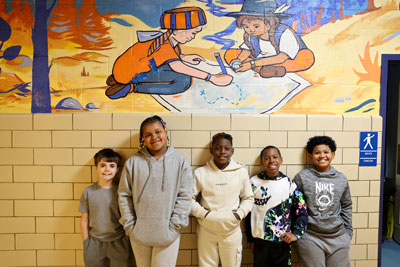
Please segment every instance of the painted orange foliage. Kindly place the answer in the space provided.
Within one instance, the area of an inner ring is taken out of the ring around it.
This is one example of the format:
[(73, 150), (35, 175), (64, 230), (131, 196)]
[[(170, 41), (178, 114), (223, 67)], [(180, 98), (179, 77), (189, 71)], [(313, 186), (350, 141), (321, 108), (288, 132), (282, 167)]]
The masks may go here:
[(354, 73), (360, 78), (357, 82), (357, 84), (364, 81), (371, 81), (379, 83), (380, 81), (380, 67), (378, 64), (378, 52), (376, 52), (374, 60), (374, 62), (372, 62), (370, 54), (369, 46), (369, 42), (367, 42), (367, 43), (364, 50), (364, 57), (359, 56), (360, 61), (366, 73), (362, 73), (357, 71), (353, 68)]

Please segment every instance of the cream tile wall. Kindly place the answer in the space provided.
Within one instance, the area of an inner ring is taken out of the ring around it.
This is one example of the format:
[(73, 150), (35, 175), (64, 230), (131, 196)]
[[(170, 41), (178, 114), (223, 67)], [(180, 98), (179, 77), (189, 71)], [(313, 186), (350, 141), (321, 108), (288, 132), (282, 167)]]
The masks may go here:
[[(137, 151), (140, 122), (152, 114), (77, 114), (0, 114), (0, 266), (83, 266), (83, 253), (79, 225), (79, 201), (82, 190), (97, 179), (93, 166), (92, 156), (102, 147), (113, 147), (126, 158)], [(258, 156), (261, 149), (270, 144), (280, 147), (285, 161), (282, 170), (292, 177), (307, 164), (307, 156), (304, 147), (309, 137), (324, 134), (332, 136), (337, 142), (338, 148), (334, 164), (336, 168), (347, 175), (352, 192), (354, 237), (352, 241), (351, 252), (352, 266), (377, 266), (380, 186), (380, 160), (377, 167), (358, 167), (359, 131), (382, 131), (382, 118), (366, 116), (318, 115), (263, 115), (227, 114), (216, 115), (202, 114), (161, 114), (167, 123), (171, 144), (184, 154), (194, 169), (209, 160), (209, 145), (212, 135), (221, 131), (229, 132), (234, 138), (235, 158), (245, 164), (251, 176), (260, 170)], [(177, 266), (197, 266), (196, 220), (191, 217), (189, 227), (183, 230)], [(251, 266), (252, 254), (244, 239), (244, 248), (242, 266)], [(296, 262), (296, 250), (294, 256)]]

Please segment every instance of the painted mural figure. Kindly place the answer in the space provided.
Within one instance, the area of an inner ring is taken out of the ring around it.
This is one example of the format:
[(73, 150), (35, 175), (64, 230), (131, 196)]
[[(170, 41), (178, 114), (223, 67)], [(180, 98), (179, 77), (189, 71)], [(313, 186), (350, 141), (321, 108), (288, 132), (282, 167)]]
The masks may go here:
[(167, 95), (177, 94), (186, 91), (191, 85), (193, 76), (194, 77), (208, 81), (218, 86), (225, 86), (231, 83), (232, 79), (232, 75), (222, 74), (211, 74), (183, 63), (185, 62), (195, 66), (205, 59), (198, 55), (185, 55), (181, 53), (180, 45), (187, 43), (194, 39), (198, 33), (202, 30), (202, 26), (206, 24), (206, 17), (204, 12), (201, 8), (195, 7), (174, 8), (163, 13), (160, 19), (161, 29), (167, 29), (167, 32), (151, 31), (137, 31), (138, 41), (120, 56), (116, 60), (113, 67), (113, 73), (108, 77), (107, 82), (109, 86), (106, 90), (106, 95), (112, 99), (116, 99), (124, 97), (131, 92)]
[(262, 78), (277, 77), (282, 77), (288, 72), (296, 72), (305, 70), (311, 67), (314, 62), (314, 57), (313, 52), (309, 50), (299, 35), (290, 27), (280, 22), (292, 16), (284, 12), (291, 6), (284, 4), (278, 8), (275, 0), (245, 0), (240, 12), (233, 12), (226, 15), (237, 19), (237, 26), (244, 29), (244, 42), (240, 45), (239, 49), (229, 49), (225, 54), (225, 61), (237, 72), (243, 72), (251, 69), (260, 74)]

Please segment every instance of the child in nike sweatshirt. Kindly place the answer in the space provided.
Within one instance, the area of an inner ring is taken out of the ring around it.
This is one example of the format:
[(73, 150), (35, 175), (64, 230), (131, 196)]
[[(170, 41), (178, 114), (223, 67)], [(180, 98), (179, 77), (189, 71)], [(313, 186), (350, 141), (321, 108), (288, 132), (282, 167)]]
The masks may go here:
[(252, 208), (254, 199), (249, 180), (249, 177), (246, 169), (231, 158), (234, 151), (232, 143), (232, 136), (225, 133), (219, 133), (213, 136), (211, 146), (211, 153), (213, 156), (206, 164), (206, 165), (195, 170), (195, 178), (192, 203), (192, 213), (197, 219), (199, 223), (197, 230), (198, 244), (199, 267), (218, 267), (220, 258), (222, 267), (235, 267), (240, 266), (242, 251), (242, 235), (240, 223)]
[(310, 138), (307, 144), (307, 151), (313, 164), (314, 165), (300, 172), (295, 176), (294, 181), (303, 193), (306, 200), (308, 212), (308, 223), (306, 232), (297, 242), (297, 248), (301, 267), (323, 266), (328, 267), (338, 266), (350, 267), (350, 259), (349, 252), (351, 239), (353, 234), (352, 221), (352, 203), (349, 185), (346, 176), (330, 165), (334, 158), (336, 149), (336, 145), (333, 139), (328, 136), (315, 136)]
[(193, 185), (192, 170), (184, 156), (167, 144), (168, 137), (165, 122), (158, 116), (152, 116), (143, 121), (140, 128), (140, 137), (141, 149), (127, 160), (120, 180), (118, 192), (121, 216), (120, 222), (129, 234), (137, 267), (175, 267), (179, 248), (181, 230), (188, 225), (191, 208), (191, 196)]

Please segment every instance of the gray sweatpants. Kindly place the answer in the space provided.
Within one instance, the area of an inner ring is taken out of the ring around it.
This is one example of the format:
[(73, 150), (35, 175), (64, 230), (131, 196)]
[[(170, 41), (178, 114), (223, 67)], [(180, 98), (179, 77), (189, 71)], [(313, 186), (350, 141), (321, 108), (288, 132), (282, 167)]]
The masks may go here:
[(86, 267), (105, 267), (108, 259), (110, 263), (109, 267), (129, 267), (133, 266), (132, 262), (133, 258), (129, 238), (128, 236), (124, 236), (119, 239), (112, 241), (108, 242), (104, 242), (94, 238), (90, 236), (84, 241), (84, 261)]
[(297, 249), (301, 267), (350, 267), (350, 258), (349, 254), (350, 244), (351, 240), (349, 235), (346, 233), (340, 236), (335, 237), (331, 237), (317, 236), (307, 233), (305, 233), (297, 242)]

